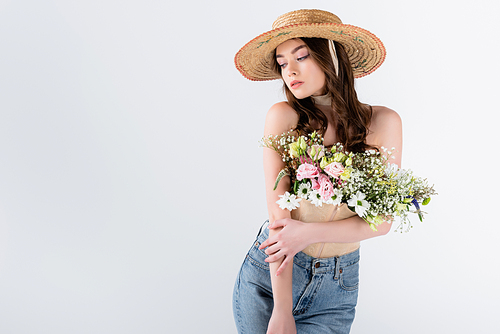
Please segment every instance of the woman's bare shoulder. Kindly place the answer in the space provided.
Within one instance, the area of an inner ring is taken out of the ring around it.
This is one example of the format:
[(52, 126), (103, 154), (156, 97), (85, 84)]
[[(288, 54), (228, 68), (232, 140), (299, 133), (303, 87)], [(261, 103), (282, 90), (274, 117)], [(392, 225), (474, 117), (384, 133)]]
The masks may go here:
[(390, 149), (394, 148), (394, 152), (393, 154), (394, 160), (391, 161), (401, 167), (402, 141), (402, 122), (400, 116), (393, 110), (389, 108), (380, 106), (373, 106), (373, 111), (369, 134), (366, 139), (366, 142), (370, 145), (380, 148), (384, 147)]
[(279, 134), (295, 128), (298, 122), (299, 118), (295, 111), (287, 102), (283, 101), (275, 104), (270, 108), (266, 116), (265, 127), (265, 135), (275, 134)]
[(397, 112), (387, 107), (381, 106), (372, 106), (372, 112), (373, 110), (372, 117), (370, 127), (371, 132), (388, 131), (401, 129), (402, 123), (400, 116)]

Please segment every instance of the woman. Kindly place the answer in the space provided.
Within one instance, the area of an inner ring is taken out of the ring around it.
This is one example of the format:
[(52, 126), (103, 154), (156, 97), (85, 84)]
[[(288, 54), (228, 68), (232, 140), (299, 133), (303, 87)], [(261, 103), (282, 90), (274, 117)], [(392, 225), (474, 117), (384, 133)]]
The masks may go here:
[[(341, 141), (347, 151), (357, 152), (384, 147), (395, 147), (393, 162), (399, 166), (401, 161), (402, 137), (401, 121), (397, 113), (385, 107), (364, 105), (358, 101), (354, 87), (354, 78), (369, 74), (379, 67), (385, 57), (385, 50), (379, 39), (364, 29), (344, 24), (332, 13), (316, 10), (299, 10), (282, 15), (274, 22), (272, 30), (257, 37), (242, 48), (234, 59), (239, 71), (250, 80), (270, 80), (282, 77), (288, 102), (275, 103), (266, 116), (264, 136), (278, 135), (290, 130), (298, 134), (307, 134), (316, 131), (323, 135), (325, 147)], [(349, 333), (357, 301), (359, 241), (385, 234), (390, 230), (390, 223), (384, 222), (375, 233), (365, 221), (357, 216), (335, 221), (306, 223), (292, 218), (289, 211), (280, 209), (277, 203), (279, 196), (290, 189), (290, 180), (284, 177), (274, 191), (275, 178), (284, 165), (279, 153), (264, 147), (264, 165), (269, 224), (263, 225), (241, 268), (234, 290), (233, 310), (239, 333)], [(315, 243), (328, 243), (328, 251), (316, 256), (304, 249)]]

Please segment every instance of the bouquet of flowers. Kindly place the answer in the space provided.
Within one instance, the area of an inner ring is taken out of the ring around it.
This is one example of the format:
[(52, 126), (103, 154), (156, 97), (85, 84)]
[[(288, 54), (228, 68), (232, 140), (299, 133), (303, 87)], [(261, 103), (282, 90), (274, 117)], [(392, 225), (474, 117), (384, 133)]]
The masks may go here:
[(420, 208), (421, 205), (426, 205), (430, 202), (431, 196), (436, 194), (432, 186), (428, 185), (426, 180), (414, 175), (412, 171), (401, 169), (395, 164), (391, 164), (392, 151), (382, 147), (381, 152), (370, 150), (360, 153), (346, 152), (341, 144), (333, 145), (330, 149), (324, 146), (322, 137), (315, 132), (307, 136), (296, 136), (291, 132), (287, 132), (280, 135), (270, 136), (262, 139), (262, 145), (278, 152), (286, 166), (278, 174), (274, 189), (284, 176), (290, 176), (292, 188), (284, 193), (277, 202), (281, 209), (293, 210), (300, 206), (300, 200), (308, 200), (316, 206), (327, 204), (339, 205), (344, 203), (354, 212), (368, 223), (373, 230), (384, 221), (393, 221), (397, 215), (402, 220), (396, 231), (409, 230), (411, 226), (408, 216), (411, 212), (416, 213), (422, 222), (424, 213)]

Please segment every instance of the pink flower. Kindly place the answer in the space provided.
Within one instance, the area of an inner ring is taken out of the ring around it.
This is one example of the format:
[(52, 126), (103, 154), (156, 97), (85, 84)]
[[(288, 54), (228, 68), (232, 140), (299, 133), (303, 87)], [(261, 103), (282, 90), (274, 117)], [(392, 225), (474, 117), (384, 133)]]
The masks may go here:
[(301, 164), (297, 170), (297, 180), (301, 180), (305, 178), (309, 178), (310, 179), (315, 178), (319, 176), (319, 172), (317, 167), (313, 165), (308, 163), (303, 163), (305, 164)]
[(344, 171), (344, 167), (341, 163), (337, 162), (332, 162), (334, 163), (331, 163), (324, 168), (324, 171), (329, 175), (335, 178), (338, 178), (340, 174), (342, 174)]
[(318, 190), (320, 187), (320, 185), (318, 181), (314, 179), (311, 179), (311, 188), (314, 190)]
[(324, 174), (320, 174), (318, 178), (319, 187), (318, 192), (324, 201), (328, 200), (335, 194), (333, 185), (329, 178), (329, 177)]

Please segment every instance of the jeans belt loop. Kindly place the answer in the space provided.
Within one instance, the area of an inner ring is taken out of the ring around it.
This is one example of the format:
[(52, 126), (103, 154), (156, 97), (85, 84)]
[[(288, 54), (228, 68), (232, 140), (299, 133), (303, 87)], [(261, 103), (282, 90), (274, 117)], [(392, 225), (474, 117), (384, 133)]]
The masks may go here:
[(335, 280), (339, 279), (340, 271), (340, 257), (335, 257), (335, 273), (334, 278)]

